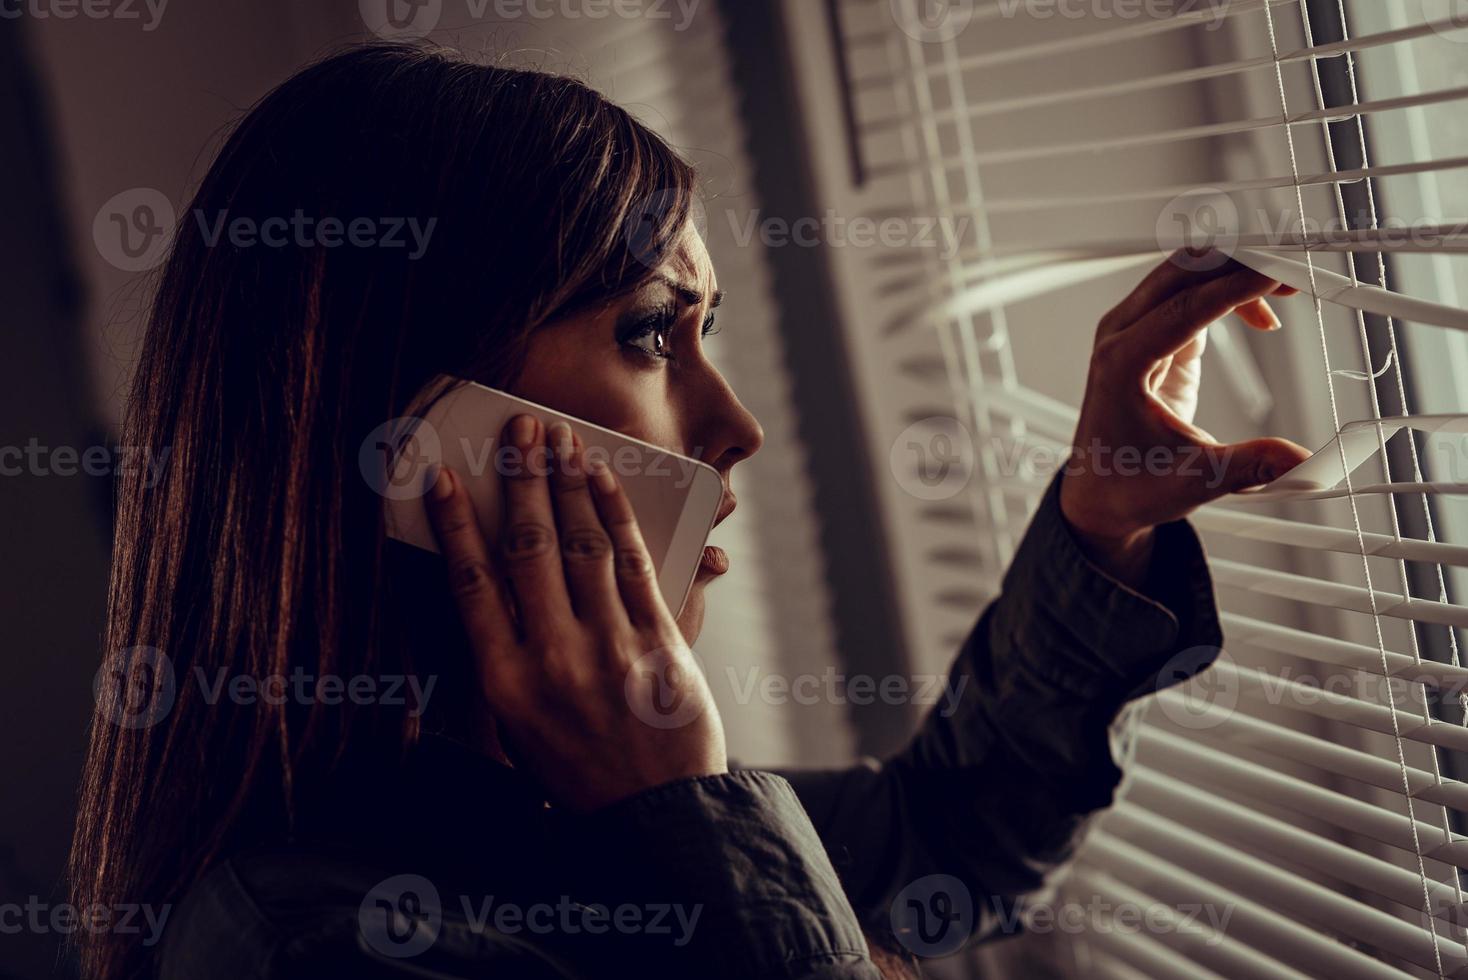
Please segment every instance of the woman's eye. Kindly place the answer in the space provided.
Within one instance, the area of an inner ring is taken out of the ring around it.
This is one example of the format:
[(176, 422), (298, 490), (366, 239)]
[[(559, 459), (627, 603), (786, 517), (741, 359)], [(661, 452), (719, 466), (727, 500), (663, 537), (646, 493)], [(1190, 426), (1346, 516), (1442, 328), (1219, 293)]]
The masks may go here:
[(669, 341), (670, 329), (664, 320), (653, 320), (645, 323), (624, 339), (625, 343), (651, 356), (669, 359), (672, 357)]

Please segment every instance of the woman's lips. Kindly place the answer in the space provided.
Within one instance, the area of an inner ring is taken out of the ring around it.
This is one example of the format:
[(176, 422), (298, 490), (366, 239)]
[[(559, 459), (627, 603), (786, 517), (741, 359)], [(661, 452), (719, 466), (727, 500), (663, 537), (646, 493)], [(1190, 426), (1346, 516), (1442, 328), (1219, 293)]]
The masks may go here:
[(728, 571), (729, 565), (729, 559), (726, 552), (720, 547), (713, 545), (707, 545), (703, 550), (700, 565), (700, 571), (715, 575), (721, 575)]

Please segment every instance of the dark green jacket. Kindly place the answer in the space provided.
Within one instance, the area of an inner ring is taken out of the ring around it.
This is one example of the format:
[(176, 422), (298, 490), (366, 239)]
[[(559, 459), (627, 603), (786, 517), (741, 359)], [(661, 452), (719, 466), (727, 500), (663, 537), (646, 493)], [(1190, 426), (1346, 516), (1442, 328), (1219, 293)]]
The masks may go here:
[(1202, 669), (1222, 639), (1200, 542), (1185, 522), (1161, 527), (1146, 597), (1117, 583), (1085, 559), (1059, 513), (1056, 484), (1048, 492), (1004, 580), (1003, 594), (983, 612), (952, 666), (951, 682), (962, 694), (956, 711), (932, 710), (904, 752), (835, 771), (740, 771), (660, 785), (591, 815), (575, 816), (549, 808), (526, 776), (440, 739), (423, 739), (410, 765), (343, 804), (339, 834), (236, 854), (202, 879), (171, 914), (157, 953), (161, 980), (256, 978), (585, 978), (605, 976), (878, 980), (864, 932), (927, 957), (1014, 931), (1014, 906), (1068, 856), (1086, 816), (1108, 805), (1121, 776), (1110, 755), (1106, 727), (1126, 701)]

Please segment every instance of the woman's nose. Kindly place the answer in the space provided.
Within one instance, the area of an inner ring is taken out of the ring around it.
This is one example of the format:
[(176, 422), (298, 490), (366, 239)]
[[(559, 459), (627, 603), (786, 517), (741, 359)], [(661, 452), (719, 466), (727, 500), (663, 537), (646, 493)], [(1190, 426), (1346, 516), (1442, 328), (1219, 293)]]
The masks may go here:
[(704, 432), (696, 433), (692, 442), (695, 448), (701, 445), (700, 458), (724, 473), (736, 462), (753, 455), (764, 443), (764, 431), (755, 416), (747, 410), (721, 376), (715, 384), (715, 395), (705, 416)]

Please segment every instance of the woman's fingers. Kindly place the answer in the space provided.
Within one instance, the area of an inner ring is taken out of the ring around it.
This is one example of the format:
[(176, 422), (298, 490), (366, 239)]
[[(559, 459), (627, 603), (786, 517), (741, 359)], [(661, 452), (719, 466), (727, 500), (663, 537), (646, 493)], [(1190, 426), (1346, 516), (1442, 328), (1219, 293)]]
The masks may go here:
[(1280, 328), (1281, 323), (1267, 302), (1263, 298), (1239, 305), (1234, 311), (1242, 320), (1250, 326), (1260, 330), (1274, 330)]
[(450, 586), (471, 644), (481, 657), (513, 647), (516, 640), (511, 608), (495, 574), (486, 543), (467, 493), (461, 481), (447, 468), (440, 470), (428, 496), (427, 509), (433, 530), (446, 564)]
[(500, 544), (503, 568), (512, 586), (521, 616), (521, 628), (527, 637), (544, 641), (553, 637), (556, 627), (573, 618), (564, 575), (548, 481), (549, 461), (539, 421), (531, 415), (522, 414), (512, 418), (504, 433), (519, 457), (505, 469), (503, 482), (505, 507)]
[(555, 459), (551, 480), (561, 552), (573, 607), (580, 618), (605, 625), (624, 625), (627, 621), (614, 574), (612, 540), (603, 525), (590, 491), (584, 448), (566, 423), (558, 423), (550, 428), (550, 442)]
[[(1182, 291), (1242, 271), (1246, 268), (1233, 259), (1223, 261), (1214, 268), (1197, 269), (1189, 267), (1204, 257), (1199, 251), (1185, 249), (1176, 253), (1152, 269), (1131, 293), (1101, 319), (1098, 338), (1123, 331)], [(1270, 312), (1240, 309), (1239, 314), (1249, 324), (1260, 329), (1273, 329), (1279, 322)], [(1273, 295), (1292, 296), (1300, 291), (1290, 286), (1281, 284), (1273, 291)]]
[(1295, 443), (1281, 438), (1262, 438), (1238, 444), (1205, 448), (1205, 452), (1210, 464), (1207, 471), (1220, 475), (1208, 484), (1205, 501), (1269, 483), (1283, 475), (1310, 456), (1309, 451)]
[(1189, 267), (1190, 262), (1196, 262), (1201, 256), (1193, 250), (1179, 250), (1150, 271), (1137, 287), (1102, 319), (1099, 334), (1103, 336), (1123, 330), (1183, 289), (1216, 279), (1240, 267), (1233, 261), (1221, 261), (1216, 268), (1198, 270)]
[(618, 480), (603, 460), (591, 462), (590, 469), (596, 509), (613, 542), (615, 577), (627, 614), (634, 625), (646, 629), (667, 625), (673, 618), (660, 592), (655, 570), (630, 503)]
[(1222, 277), (1183, 290), (1114, 337), (1127, 361), (1139, 371), (1146, 370), (1159, 359), (1172, 355), (1192, 341), (1198, 332), (1235, 309), (1272, 293), (1279, 287), (1278, 282), (1248, 268), (1240, 268)]

